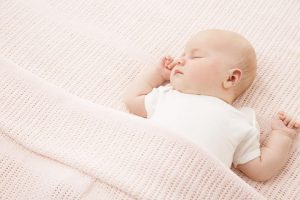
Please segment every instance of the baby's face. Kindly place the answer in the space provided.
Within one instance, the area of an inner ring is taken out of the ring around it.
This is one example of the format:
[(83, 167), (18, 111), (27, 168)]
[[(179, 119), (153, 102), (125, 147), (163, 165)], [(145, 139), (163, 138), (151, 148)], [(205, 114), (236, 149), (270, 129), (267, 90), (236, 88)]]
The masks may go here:
[(228, 35), (224, 36), (222, 31), (203, 31), (192, 37), (187, 43), (183, 55), (177, 60), (178, 64), (173, 68), (170, 77), (170, 82), (174, 89), (186, 93), (195, 94), (199, 94), (215, 96), (214, 93), (218, 92), (222, 85), (222, 81), (227, 78), (227, 73), (230, 68), (230, 63), (238, 62), (236, 59), (238, 54), (237, 49), (233, 48), (232, 45), (228, 39)]

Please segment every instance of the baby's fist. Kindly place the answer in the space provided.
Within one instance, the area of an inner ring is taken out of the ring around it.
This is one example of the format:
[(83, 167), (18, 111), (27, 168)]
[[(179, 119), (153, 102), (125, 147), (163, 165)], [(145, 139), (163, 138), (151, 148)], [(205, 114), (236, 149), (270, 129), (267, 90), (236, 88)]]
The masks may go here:
[(159, 71), (163, 78), (167, 81), (171, 80), (170, 79), (170, 76), (172, 68), (171, 66), (170, 68), (170, 64), (175, 60), (170, 56), (164, 56), (161, 60), (159, 65), (158, 68)]

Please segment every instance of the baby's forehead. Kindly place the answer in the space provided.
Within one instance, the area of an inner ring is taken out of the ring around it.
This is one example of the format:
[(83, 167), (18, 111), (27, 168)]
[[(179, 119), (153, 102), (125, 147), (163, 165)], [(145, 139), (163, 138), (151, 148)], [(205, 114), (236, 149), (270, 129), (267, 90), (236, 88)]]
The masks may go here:
[(247, 46), (247, 45), (244, 38), (236, 33), (224, 31), (203, 31), (198, 33), (191, 37), (191, 38), (187, 43), (185, 47), (185, 52), (193, 51), (196, 49), (200, 51), (221, 52), (228, 53), (229, 51), (236, 52), (240, 51)]
[(243, 36), (237, 33), (230, 31), (220, 30), (216, 30), (212, 29), (214, 30), (209, 30), (201, 31), (192, 36), (192, 38), (198, 39), (215, 40), (221, 41), (230, 40), (232, 41), (242, 39), (246, 39)]

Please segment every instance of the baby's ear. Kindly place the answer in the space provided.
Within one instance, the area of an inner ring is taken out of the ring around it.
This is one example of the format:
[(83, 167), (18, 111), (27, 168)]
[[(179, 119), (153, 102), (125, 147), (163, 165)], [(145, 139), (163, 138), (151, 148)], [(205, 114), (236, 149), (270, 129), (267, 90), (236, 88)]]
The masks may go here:
[(232, 69), (228, 70), (228, 71), (227, 75), (226, 80), (223, 81), (223, 87), (227, 89), (231, 87), (233, 87), (239, 83), (241, 79), (242, 73), (242, 72), (239, 68), (236, 68)]

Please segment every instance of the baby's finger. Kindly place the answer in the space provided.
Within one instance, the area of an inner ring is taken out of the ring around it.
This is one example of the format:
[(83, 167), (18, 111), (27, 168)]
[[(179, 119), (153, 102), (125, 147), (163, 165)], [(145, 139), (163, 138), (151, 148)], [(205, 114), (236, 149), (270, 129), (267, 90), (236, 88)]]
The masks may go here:
[(285, 117), (283, 112), (278, 112), (278, 119), (283, 120), (285, 119)]
[(286, 117), (283, 122), (285, 122), (283, 123), (287, 126), (290, 121), (291, 121), (291, 117), (287, 116)]
[(174, 59), (170, 56), (168, 55), (163, 58), (163, 63), (166, 68), (173, 60)]
[(279, 111), (281, 112), (278, 112), (278, 116), (281, 117), (285, 117), (285, 113), (283, 111)]
[(176, 66), (177, 63), (175, 62), (171, 62), (173, 63), (169, 64), (167, 68), (171, 70), (172, 69)]
[(300, 123), (298, 122), (296, 122), (294, 126), (296, 128), (300, 128)]
[(294, 121), (296, 120), (292, 120), (288, 123), (287, 127), (289, 128), (293, 128), (296, 122)]
[(162, 57), (160, 62), (161, 64), (161, 65), (165, 66), (166, 58), (166, 56)]
[(167, 59), (165, 63), (167, 67), (170, 63), (174, 62), (173, 61), (173, 58), (168, 58), (170, 59)]

